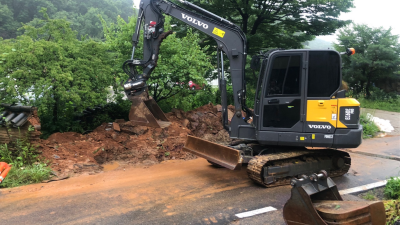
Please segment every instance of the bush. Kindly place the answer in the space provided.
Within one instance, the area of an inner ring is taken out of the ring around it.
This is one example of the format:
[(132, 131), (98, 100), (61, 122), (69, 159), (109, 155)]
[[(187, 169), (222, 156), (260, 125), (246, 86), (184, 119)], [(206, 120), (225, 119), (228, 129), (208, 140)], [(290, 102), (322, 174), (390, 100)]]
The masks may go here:
[(400, 179), (398, 178), (390, 177), (385, 187), (384, 192), (386, 198), (392, 200), (384, 201), (384, 202), (387, 220), (388, 225), (396, 224), (398, 223), (395, 223), (400, 221)]
[(373, 137), (380, 131), (379, 129), (373, 121), (372, 122), (370, 118), (368, 118), (366, 114), (361, 114), (360, 117), (360, 123), (363, 127), (363, 138), (366, 139)]
[(386, 197), (386, 198), (391, 199), (399, 199), (400, 201), (400, 179), (398, 178), (391, 177), (388, 181), (385, 188), (384, 193)]
[[(13, 165), (11, 166), (20, 167), (27, 165), (31, 165), (36, 162), (38, 161), (38, 153), (36, 149), (32, 144), (28, 142), (27, 137), (23, 138), (22, 139), (20, 134), (20, 137), (15, 140), (16, 141), (11, 141), (10, 144), (9, 145), (5, 144), (4, 145), (0, 145), (0, 161)], [(11, 136), (10, 139), (11, 140)]]
[(215, 104), (220, 103), (220, 99), (218, 100), (217, 96), (219, 96), (216, 88), (207, 87), (206, 90), (202, 90), (187, 92), (180, 93), (170, 98), (158, 102), (158, 104), (164, 112), (171, 112), (172, 108), (176, 108), (181, 109), (185, 111), (189, 111), (199, 107), (207, 104), (211, 102), (211, 103)]
[(374, 101), (383, 101), (391, 103), (393, 103), (400, 99), (396, 93), (388, 93), (384, 91), (383, 90), (376, 87), (375, 87), (373, 88), (372, 89), (371, 96), (367, 99)]

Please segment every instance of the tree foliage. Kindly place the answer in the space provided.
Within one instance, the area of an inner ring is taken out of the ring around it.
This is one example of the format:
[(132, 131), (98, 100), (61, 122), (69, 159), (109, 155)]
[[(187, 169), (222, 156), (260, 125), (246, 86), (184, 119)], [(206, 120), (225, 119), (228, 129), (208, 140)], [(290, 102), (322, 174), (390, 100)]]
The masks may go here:
[(23, 26), (25, 33), (16, 39), (1, 40), (0, 59), (0, 102), (24, 102), (38, 106), (40, 116), (43, 121), (43, 129), (48, 132), (59, 131), (67, 131), (73, 129), (70, 127), (74, 111), (81, 111), (87, 107), (105, 103), (107, 98), (106, 88), (115, 82), (111, 75), (111, 66), (110, 55), (107, 51), (107, 46), (103, 43), (96, 42), (90, 39), (80, 40), (76, 39), (76, 32), (71, 29), (70, 23), (62, 19), (50, 19), (43, 9), (44, 19), (37, 21), (37, 28), (27, 25)]
[(118, 15), (119, 15), (126, 20), (133, 14), (133, 2), (130, 0), (71, 0), (67, 1), (61, 0), (0, 0), (0, 37), (7, 38), (13, 38), (22, 33), (17, 31), (22, 26), (21, 23), (27, 23), (31, 22), (31, 25), (34, 26), (40, 22), (41, 15), (40, 10), (43, 7), (48, 9), (48, 14), (51, 18), (58, 19), (65, 19), (69, 21), (73, 30), (76, 30), (79, 37), (86, 35), (93, 38), (102, 38), (102, 25), (97, 15), (102, 15), (103, 19), (108, 22), (114, 22)]
[[(161, 101), (172, 97), (178, 94), (183, 98), (175, 98), (174, 102), (169, 101), (173, 106), (177, 106), (182, 100), (185, 97), (196, 94), (195, 92), (188, 90), (188, 82), (191, 80), (198, 84), (205, 84), (208, 73), (212, 68), (210, 61), (210, 57), (205, 53), (208, 47), (201, 48), (198, 44), (199, 40), (198, 34), (194, 33), (189, 29), (184, 37), (177, 39), (175, 33), (168, 36), (161, 45), (159, 58), (156, 67), (148, 81), (150, 95), (157, 101)], [(136, 17), (131, 17), (128, 23), (119, 17), (117, 23), (109, 25), (104, 24), (104, 31), (106, 39), (106, 43), (111, 47), (109, 49), (117, 53), (114, 57), (115, 62), (114, 73), (116, 77), (122, 80), (126, 80), (129, 78), (123, 72), (121, 68), (122, 63), (131, 57), (132, 46), (131, 39), (136, 23)], [(140, 44), (135, 50), (135, 56), (140, 58), (143, 54), (143, 50)], [(166, 17), (165, 26), (165, 30), (172, 30), (170, 23), (170, 17)]]
[(234, 0), (230, 1), (220, 0), (195, 0), (194, 3), (212, 12), (233, 22), (241, 27), (248, 39), (248, 51), (249, 55), (254, 54), (262, 48), (301, 48), (304, 41), (312, 40), (315, 35), (327, 35), (333, 33), (350, 22), (337, 19), (341, 13), (348, 12), (349, 8), (353, 7), (353, 0), (308, 0), (304, 1), (294, 0)]
[(374, 85), (374, 83), (381, 79), (394, 76), (399, 70), (400, 58), (400, 45), (398, 40), (399, 36), (391, 34), (391, 29), (377, 28), (371, 28), (366, 25), (353, 24), (352, 26), (340, 30), (338, 37), (339, 44), (335, 45), (336, 50), (343, 51), (348, 47), (352, 47), (356, 49), (356, 54), (350, 57), (346, 56), (343, 57), (344, 67), (343, 72), (344, 80), (348, 82), (353, 91), (357, 94), (365, 92), (367, 97), (371, 97), (371, 91)]

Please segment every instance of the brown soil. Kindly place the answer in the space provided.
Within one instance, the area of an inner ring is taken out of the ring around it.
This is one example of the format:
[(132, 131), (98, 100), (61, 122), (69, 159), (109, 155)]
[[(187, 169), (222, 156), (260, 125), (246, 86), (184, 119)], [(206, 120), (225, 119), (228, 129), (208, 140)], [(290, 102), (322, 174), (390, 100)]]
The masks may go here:
[(32, 126), (37, 127), (35, 126), (39, 126), (41, 125), (39, 117), (37, 113), (37, 109), (35, 108), (32, 113), (32, 114), (28, 119), (28, 120)]
[(155, 128), (133, 125), (128, 121), (128, 122), (118, 120), (119, 129), (111, 123), (104, 123), (92, 132), (84, 135), (77, 133), (70, 132), (64, 133), (56, 133), (52, 135), (46, 140), (40, 140), (38, 143), (43, 156), (51, 162), (51, 167), (59, 177), (69, 176), (75, 173), (93, 173), (102, 171), (104, 163), (115, 161), (119, 161), (125, 164), (139, 164), (147, 166), (168, 160), (182, 159), (185, 160), (197, 158), (195, 156), (182, 150), (186, 139), (187, 135), (193, 135), (214, 142), (222, 144), (227, 144), (231, 141), (228, 134), (223, 128), (221, 122), (222, 114), (218, 111), (218, 107), (209, 104), (188, 112), (176, 109), (171, 112), (166, 114), (171, 123), (167, 128)]

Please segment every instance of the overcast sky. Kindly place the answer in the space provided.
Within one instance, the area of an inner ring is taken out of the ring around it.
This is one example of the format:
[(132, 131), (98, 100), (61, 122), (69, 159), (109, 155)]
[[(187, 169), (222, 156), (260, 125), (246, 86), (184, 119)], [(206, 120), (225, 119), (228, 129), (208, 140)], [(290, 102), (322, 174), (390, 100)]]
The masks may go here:
[[(392, 26), (392, 34), (400, 35), (400, 0), (354, 0), (355, 8), (351, 9), (351, 12), (343, 14), (338, 18), (345, 20), (351, 20), (358, 24), (365, 24), (371, 27), (383, 27), (387, 29)], [(332, 42), (336, 40), (336, 35), (331, 35), (329, 36), (318, 36), (321, 38), (328, 41)], [(135, 6), (139, 6), (140, 0), (134, 0)]]
[[(392, 26), (392, 34), (400, 35), (400, 25), (399, 21), (400, 17), (400, 10), (399, 12), (400, 4), (400, 0), (354, 0), (355, 8), (351, 9), (351, 12), (343, 14), (338, 18), (345, 20), (351, 20), (357, 24), (365, 24), (371, 27), (383, 27), (387, 29)], [(329, 36), (320, 36), (318, 37), (331, 42), (336, 40), (336, 35), (331, 35)]]

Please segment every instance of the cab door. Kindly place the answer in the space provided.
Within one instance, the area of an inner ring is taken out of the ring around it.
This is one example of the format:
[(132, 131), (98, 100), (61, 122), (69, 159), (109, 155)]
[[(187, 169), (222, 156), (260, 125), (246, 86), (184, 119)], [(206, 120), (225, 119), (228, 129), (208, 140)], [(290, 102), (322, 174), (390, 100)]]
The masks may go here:
[(302, 132), (304, 128), (304, 114), (305, 109), (304, 104), (304, 95), (305, 65), (304, 60), (306, 57), (306, 52), (281, 52), (272, 55), (264, 75), (263, 97), (260, 106), (260, 120), (259, 124), (262, 131)]

